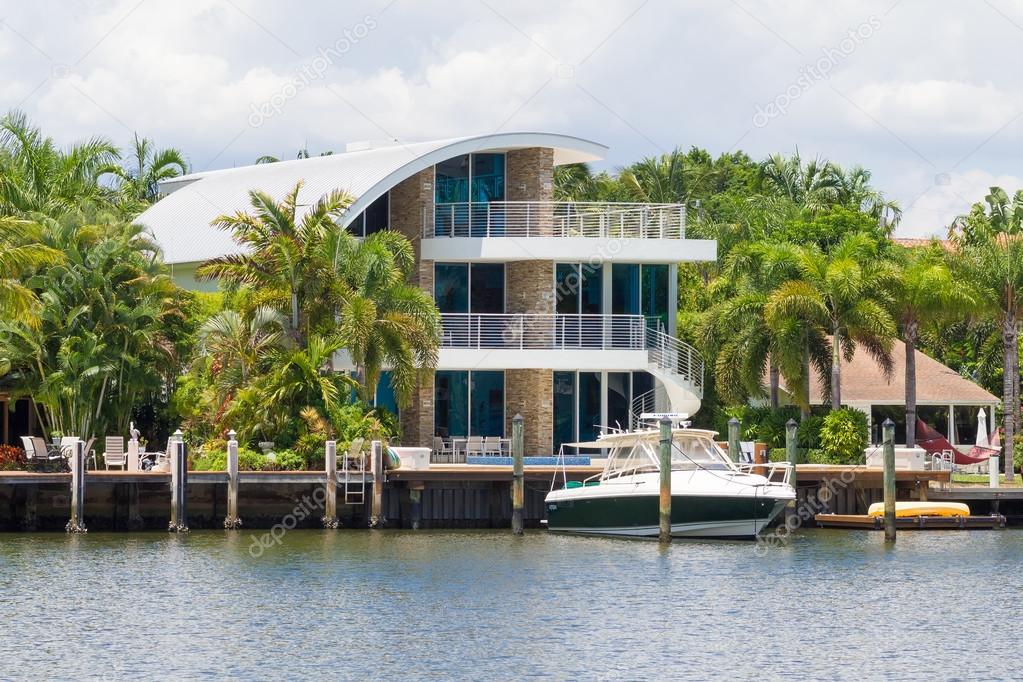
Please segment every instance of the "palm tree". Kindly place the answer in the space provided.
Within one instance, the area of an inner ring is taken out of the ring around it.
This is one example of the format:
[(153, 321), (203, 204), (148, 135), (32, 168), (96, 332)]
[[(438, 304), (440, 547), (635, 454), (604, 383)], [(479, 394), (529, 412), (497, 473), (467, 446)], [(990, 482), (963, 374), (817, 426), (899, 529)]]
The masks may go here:
[(895, 315), (902, 332), (905, 349), (906, 444), (911, 447), (915, 442), (916, 404), (916, 378), (915, 355), (922, 324), (948, 319), (957, 312), (963, 311), (976, 301), (965, 284), (954, 277), (946, 262), (944, 249), (935, 242), (926, 248), (904, 249), (898, 254), (901, 261), (895, 296)]
[(846, 171), (836, 164), (831, 164), (837, 184), (837, 202), (872, 216), (878, 221), (878, 225), (889, 234), (897, 227), (902, 217), (902, 209), (896, 200), (887, 198), (884, 194), (870, 185), (871, 175), (870, 171), (858, 165)]
[(648, 157), (622, 170), (618, 179), (634, 201), (649, 203), (686, 203), (694, 193), (696, 188), (715, 171), (709, 166), (689, 163), (687, 156), (680, 148), (675, 148), (672, 152), (655, 157)]
[(220, 365), (222, 373), (226, 369), (237, 368), (237, 381), (231, 381), (236, 385), (243, 385), (248, 381), (250, 373), (264, 355), (281, 341), (284, 319), (281, 313), (267, 306), (257, 306), (247, 318), (234, 310), (224, 310), (208, 319), (199, 329), (200, 349), (213, 355)]
[(156, 149), (151, 139), (140, 138), (136, 132), (134, 138), (134, 148), (128, 167), (113, 164), (102, 169), (101, 174), (110, 174), (118, 178), (118, 191), (122, 198), (132, 207), (144, 206), (155, 201), (159, 195), (159, 182), (188, 173), (188, 165), (182, 153), (176, 149)]
[[(768, 301), (775, 288), (797, 274), (798, 247), (790, 244), (761, 241), (742, 244), (731, 251), (725, 260), (721, 279), (714, 281), (719, 294), (712, 297), (720, 301), (709, 309), (704, 320), (703, 334), (707, 345), (718, 347), (715, 368), (718, 391), (728, 400), (738, 402), (749, 396), (761, 396), (765, 367), (769, 378), (769, 399), (772, 409), (779, 406), (779, 379), (781, 358), (794, 350), (780, 343), (785, 338), (768, 325), (765, 312)], [(786, 378), (789, 385), (795, 385), (791, 376)], [(798, 357), (801, 348), (797, 346), (794, 351)]]
[(851, 360), (857, 344), (862, 345), (876, 360), (886, 375), (892, 373), (891, 346), (897, 330), (890, 311), (891, 305), (890, 292), (895, 273), (891, 263), (879, 258), (877, 242), (865, 234), (852, 234), (842, 239), (831, 252), (826, 254), (815, 245), (804, 247), (799, 258), (800, 277), (784, 283), (773, 293), (767, 307), (767, 317), (776, 321), (794, 318), (803, 320), (831, 334), (832, 357), (831, 370), (831, 400), (833, 409), (841, 408), (841, 359)]
[(0, 217), (0, 288), (0, 316), (13, 319), (20, 319), (34, 325), (37, 321), (34, 315), (39, 303), (35, 293), (19, 280), (18, 276), (44, 265), (53, 264), (60, 261), (62, 253), (39, 242), (40, 234), (38, 224), (6, 217)]
[(419, 373), (436, 365), (441, 333), (440, 317), (433, 299), (425, 292), (408, 282), (415, 265), (414, 249), (406, 237), (396, 232), (384, 230), (360, 240), (345, 231), (336, 230), (324, 241), (319, 260), (328, 266), (321, 280), (329, 284), (328, 298), (338, 315), (341, 335), (355, 365), (360, 387), (360, 397), (367, 403), (372, 402), (383, 367), (390, 367), (392, 386), (399, 404), (406, 407), (410, 402)]
[(796, 204), (805, 208), (811, 213), (816, 213), (838, 202), (840, 181), (832, 164), (823, 159), (813, 159), (804, 163), (797, 149), (793, 156), (787, 157), (780, 154), (772, 155), (761, 164), (761, 175), (764, 185), (774, 194), (786, 197)]
[(1003, 347), (1003, 414), (1005, 474), (1007, 482), (1014, 479), (1014, 437), (1020, 426), (1019, 323), (1023, 314), (1023, 191), (1018, 191), (1011, 200), (1002, 188), (992, 187), (984, 202), (975, 204), (969, 214), (956, 218), (950, 230), (950, 237), (956, 249), (952, 255), (953, 266), (976, 287), (978, 303), (987, 306), (997, 319), (1001, 328)]
[(62, 150), (58, 148), (52, 138), (43, 137), (39, 129), (31, 125), (23, 112), (12, 111), (0, 119), (0, 215), (26, 216), (32, 212), (55, 217), (80, 209), (83, 204), (98, 203), (105, 199), (107, 191), (96, 182), (102, 171), (120, 158), (117, 149), (105, 138), (95, 137)]
[(217, 227), (231, 231), (236, 242), (246, 248), (245, 253), (224, 256), (207, 261), (196, 270), (200, 279), (219, 279), (226, 282), (254, 287), (262, 300), (273, 304), (280, 309), (290, 309), (290, 334), (301, 347), (318, 320), (310, 319), (310, 309), (317, 305), (313, 292), (322, 285), (317, 279), (323, 265), (317, 261), (317, 255), (328, 235), (340, 231), (335, 222), (355, 199), (340, 189), (325, 195), (298, 218), (298, 196), (303, 184), (299, 182), (280, 203), (264, 192), (254, 190), (249, 193), (254, 212), (220, 216), (212, 223)]

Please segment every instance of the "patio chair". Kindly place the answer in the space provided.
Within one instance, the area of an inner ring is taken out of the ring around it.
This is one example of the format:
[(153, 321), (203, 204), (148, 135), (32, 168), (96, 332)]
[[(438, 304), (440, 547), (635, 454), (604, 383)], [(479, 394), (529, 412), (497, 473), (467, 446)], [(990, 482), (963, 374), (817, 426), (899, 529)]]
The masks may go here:
[(483, 454), (486, 456), (502, 456), (501, 438), (497, 436), (488, 436), (484, 438), (483, 445)]
[(477, 456), (482, 455), (484, 450), (483, 445), (483, 440), (482, 436), (468, 436), (466, 443), (466, 457), (475, 455)]
[(127, 468), (127, 456), (125, 448), (124, 438), (116, 436), (112, 437), (109, 436), (105, 438), (105, 450), (103, 455), (106, 469), (109, 470), (112, 465), (121, 468)]
[(47, 463), (58, 462), (63, 458), (59, 448), (49, 448), (42, 437), (32, 437), (31, 441), (33, 445), (33, 456), (34, 460), (40, 467), (44, 467)]
[(352, 440), (346, 454), (348, 461), (348, 468), (362, 470), (364, 467), (364, 452), (365, 439), (360, 437)]
[(433, 443), (434, 461), (440, 463), (449, 463), (453, 461), (453, 450), (450, 442), (445, 442), (445, 440), (439, 436), (435, 436)]

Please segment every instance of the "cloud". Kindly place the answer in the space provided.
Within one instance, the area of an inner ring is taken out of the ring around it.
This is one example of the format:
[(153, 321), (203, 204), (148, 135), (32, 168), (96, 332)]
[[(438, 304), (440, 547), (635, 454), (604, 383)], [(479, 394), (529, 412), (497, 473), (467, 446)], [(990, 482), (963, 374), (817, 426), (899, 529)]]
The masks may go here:
[(963, 172), (943, 173), (930, 178), (920, 177), (922, 190), (904, 207), (904, 216), (898, 230), (898, 235), (907, 237), (926, 236), (946, 236), (949, 225), (957, 216), (968, 213), (972, 204), (983, 200), (990, 187), (996, 186), (1005, 189), (1011, 197), (1018, 189), (1023, 189), (1023, 176), (1008, 174), (993, 174), (981, 169), (974, 168)]

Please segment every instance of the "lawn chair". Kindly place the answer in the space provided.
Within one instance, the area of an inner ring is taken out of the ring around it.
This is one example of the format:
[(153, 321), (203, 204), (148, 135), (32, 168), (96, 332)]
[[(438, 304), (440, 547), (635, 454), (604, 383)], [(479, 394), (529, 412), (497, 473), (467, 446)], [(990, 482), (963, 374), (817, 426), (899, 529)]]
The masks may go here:
[[(57, 448), (50, 449), (42, 437), (31, 437), (31, 441), (33, 448), (33, 462), (41, 468), (45, 468), (46, 465), (54, 462), (58, 462), (58, 469), (62, 456), (60, 450)], [(28, 451), (26, 448), (26, 458)]]
[(496, 436), (488, 436), (484, 438), (483, 445), (483, 455), (488, 456), (502, 456), (501, 438)]
[(348, 468), (354, 470), (364, 470), (364, 452), (365, 439), (360, 437), (352, 440), (346, 455)]
[(435, 436), (433, 445), (434, 461), (440, 463), (449, 463), (453, 461), (453, 450), (450, 443), (439, 436)]
[(105, 450), (103, 455), (104, 459), (105, 467), (108, 471), (111, 466), (127, 469), (127, 456), (125, 446), (124, 438), (116, 436), (112, 437), (105, 437)]
[(479, 456), (483, 454), (483, 440), (482, 436), (468, 436), (466, 443), (466, 457), (475, 455)]

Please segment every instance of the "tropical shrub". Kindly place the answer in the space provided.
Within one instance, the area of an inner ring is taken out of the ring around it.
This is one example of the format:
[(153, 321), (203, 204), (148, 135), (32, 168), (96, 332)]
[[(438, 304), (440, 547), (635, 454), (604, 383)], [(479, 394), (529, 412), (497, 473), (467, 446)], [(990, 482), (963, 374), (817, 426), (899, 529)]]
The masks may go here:
[(821, 448), (833, 463), (844, 464), (857, 464), (861, 462), (864, 456), (864, 451), (868, 444), (868, 434), (867, 415), (862, 411), (852, 408), (845, 407), (830, 412), (824, 418), (820, 433), (820, 440)]
[(276, 469), (284, 471), (307, 470), (307, 459), (300, 453), (292, 449), (274, 450)]
[(820, 447), (820, 432), (824, 422), (824, 417), (813, 415), (803, 419), (799, 424), (797, 435), (800, 448), (817, 449)]
[(23, 449), (15, 446), (7, 445), (0, 445), (0, 470), (4, 471), (24, 469), (26, 466), (25, 454)]

